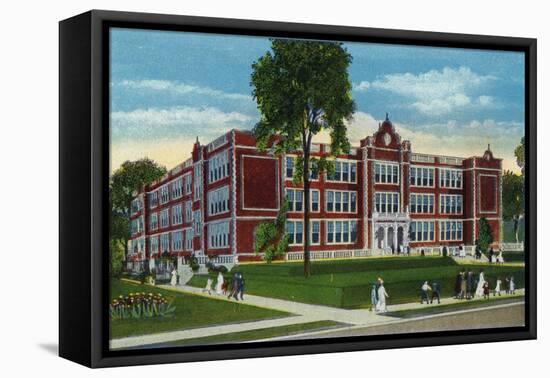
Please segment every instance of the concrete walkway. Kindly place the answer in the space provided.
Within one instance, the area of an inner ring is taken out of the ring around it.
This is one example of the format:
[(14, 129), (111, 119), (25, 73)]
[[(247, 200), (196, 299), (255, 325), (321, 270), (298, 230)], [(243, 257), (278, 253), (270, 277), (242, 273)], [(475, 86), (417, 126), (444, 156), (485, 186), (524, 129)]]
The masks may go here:
[[(238, 302), (245, 304), (291, 313), (292, 316), (282, 318), (214, 326), (146, 335), (128, 337), (111, 340), (110, 345), (111, 349), (131, 348), (146, 345), (170, 342), (180, 340), (198, 338), (231, 333), (268, 328), (326, 320), (342, 323), (348, 327), (352, 326), (359, 327), (372, 326), (397, 322), (396, 318), (388, 317), (366, 309), (349, 310), (319, 305), (308, 304), (279, 299), (250, 295), (245, 295), (244, 300)], [(215, 300), (230, 301), (236, 301), (223, 295), (205, 293), (202, 288), (187, 286), (180, 286), (158, 285), (157, 287), (168, 290), (207, 297)], [(416, 302), (396, 305), (388, 305), (388, 311), (412, 310), (436, 305), (427, 305)], [(464, 302), (453, 298), (443, 298), (440, 305)], [(524, 295), (523, 290), (516, 290), (515, 298)], [(483, 298), (477, 298), (472, 301), (483, 301)], [(387, 302), (391, 304), (391, 292)], [(502, 297), (514, 297), (506, 295)]]

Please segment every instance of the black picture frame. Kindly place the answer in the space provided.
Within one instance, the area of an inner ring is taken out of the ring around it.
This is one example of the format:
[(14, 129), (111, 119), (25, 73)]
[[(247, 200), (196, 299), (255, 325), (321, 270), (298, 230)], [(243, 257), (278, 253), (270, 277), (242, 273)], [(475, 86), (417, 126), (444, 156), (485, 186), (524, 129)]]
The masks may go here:
[[(535, 339), (537, 326), (536, 303), (536, 166), (536, 39), (366, 28), (152, 14), (94, 10), (59, 22), (59, 116), (60, 168), (59, 281), (59, 356), (90, 367), (101, 367), (257, 357), (458, 344)], [(522, 327), (340, 338), (331, 339), (284, 341), (121, 351), (108, 351), (108, 321), (106, 308), (108, 301), (108, 259), (104, 252), (107, 244), (109, 217), (108, 204), (109, 142), (108, 118), (109, 102), (109, 27), (189, 31), (226, 34), (305, 38), (496, 50), (521, 51), (525, 53), (525, 84), (526, 187), (525, 248), (526, 325)]]

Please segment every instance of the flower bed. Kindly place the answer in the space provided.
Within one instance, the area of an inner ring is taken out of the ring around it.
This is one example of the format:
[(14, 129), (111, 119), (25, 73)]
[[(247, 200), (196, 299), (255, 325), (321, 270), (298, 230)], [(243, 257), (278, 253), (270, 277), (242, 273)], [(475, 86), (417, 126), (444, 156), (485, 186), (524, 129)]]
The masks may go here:
[(160, 317), (173, 317), (176, 309), (174, 305), (173, 307), (172, 301), (165, 298), (159, 293), (130, 293), (126, 296), (120, 295), (119, 297), (112, 300), (109, 307), (111, 320), (132, 318), (134, 319)]

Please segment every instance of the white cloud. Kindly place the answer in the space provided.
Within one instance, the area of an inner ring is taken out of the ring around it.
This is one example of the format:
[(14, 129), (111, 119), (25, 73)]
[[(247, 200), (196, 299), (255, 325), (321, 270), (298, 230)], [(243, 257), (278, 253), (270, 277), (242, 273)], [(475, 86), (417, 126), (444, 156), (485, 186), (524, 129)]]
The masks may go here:
[(357, 91), (367, 91), (371, 86), (370, 82), (366, 81), (361, 81), (360, 83), (356, 84), (353, 85), (353, 89)]
[(226, 131), (232, 128), (250, 128), (254, 121), (252, 117), (238, 112), (224, 112), (216, 108), (210, 107), (199, 108), (186, 106), (181, 107), (137, 109), (130, 111), (117, 111), (111, 113), (111, 128), (114, 138), (146, 138), (162, 136), (185, 135), (215, 135)]
[(190, 94), (210, 96), (216, 98), (241, 101), (242, 100), (251, 101), (252, 99), (251, 95), (248, 95), (236, 93), (230, 93), (204, 86), (191, 85), (186, 83), (174, 81), (149, 79), (151, 80), (125, 80), (113, 83), (114, 86), (125, 87), (123, 88), (146, 90), (156, 91), (181, 95), (186, 95)]
[(484, 94), (478, 97), (473, 94), (483, 89), (484, 85), (497, 78), (490, 75), (479, 75), (467, 67), (461, 67), (457, 69), (446, 67), (441, 70), (432, 70), (421, 74), (404, 73), (388, 74), (379, 79), (372, 82), (363, 81), (353, 87), (357, 90), (375, 89), (387, 91), (412, 99), (410, 106), (422, 113), (438, 115), (447, 114), (453, 111), (471, 106), (487, 107), (493, 105), (493, 98)]

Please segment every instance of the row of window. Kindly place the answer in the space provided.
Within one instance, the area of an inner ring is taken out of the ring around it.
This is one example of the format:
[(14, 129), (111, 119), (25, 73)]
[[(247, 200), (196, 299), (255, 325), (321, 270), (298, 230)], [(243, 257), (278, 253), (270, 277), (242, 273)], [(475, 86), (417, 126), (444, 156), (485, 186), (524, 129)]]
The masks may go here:
[[(355, 183), (357, 180), (357, 163), (352, 161), (342, 161), (336, 160), (334, 163), (334, 172), (331, 174), (327, 174), (327, 181), (340, 182)], [(291, 156), (285, 158), (285, 177), (288, 179), (292, 179), (294, 174), (295, 157), (289, 157)], [(310, 166), (310, 180), (318, 180), (318, 172), (313, 162)]]
[(153, 236), (149, 237), (149, 251), (151, 254), (158, 253), (162, 253), (170, 251), (191, 251), (193, 248), (192, 241), (193, 243), (193, 236), (192, 229), (189, 228), (184, 230), (174, 231), (170, 233), (165, 233), (157, 236)]
[[(325, 244), (351, 244), (357, 241), (357, 220), (331, 220), (325, 222), (326, 227)], [(302, 245), (304, 241), (303, 228), (303, 221), (299, 220), (287, 220), (286, 225), (286, 234), (288, 239), (289, 245)], [(320, 224), (321, 221), (317, 220), (312, 220), (310, 223), (310, 244), (315, 245), (320, 244), (321, 237)]]
[(214, 215), (224, 213), (229, 211), (229, 186), (225, 186), (218, 189), (208, 192), (208, 209), (209, 215)]
[(229, 176), (229, 155), (227, 150), (214, 155), (210, 158), (208, 162), (208, 179), (209, 183), (215, 182)]
[[(410, 241), (435, 241), (435, 221), (410, 221), (409, 235)], [(459, 220), (446, 220), (442, 221), (439, 221), (439, 241), (461, 241), (463, 237), (463, 222)]]
[(375, 179), (375, 183), (386, 183), (395, 184), (399, 183), (399, 169), (398, 165), (394, 164), (382, 163), (375, 163), (374, 165), (375, 169), (375, 173), (374, 177)]

